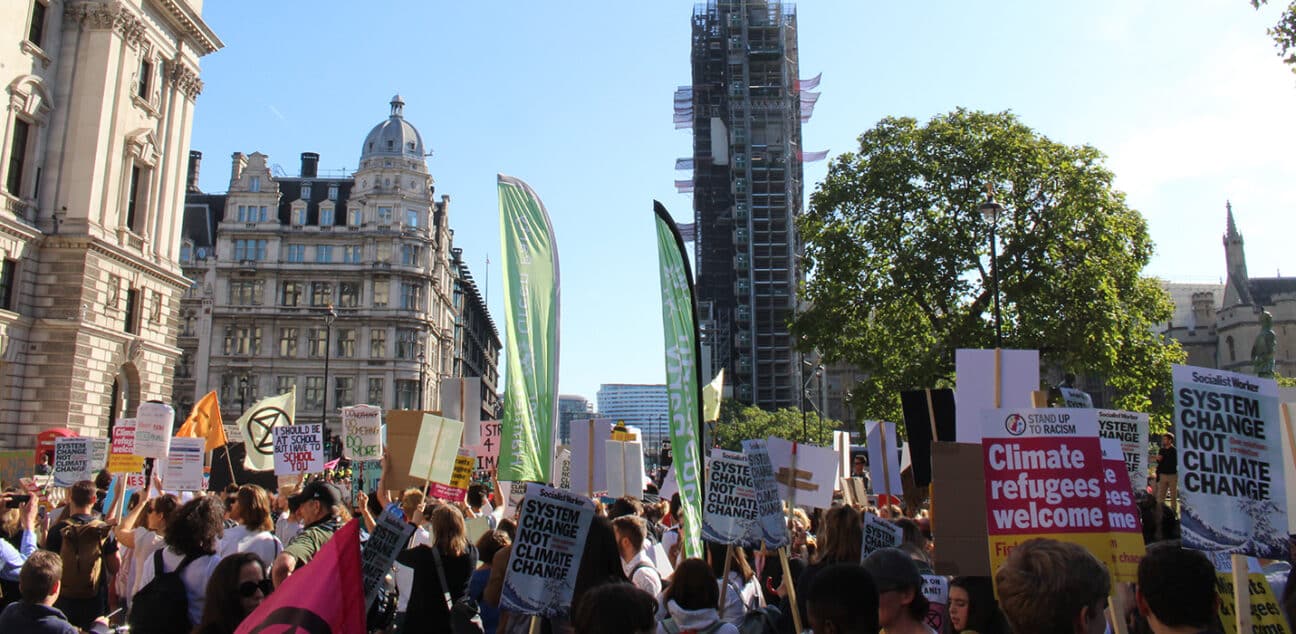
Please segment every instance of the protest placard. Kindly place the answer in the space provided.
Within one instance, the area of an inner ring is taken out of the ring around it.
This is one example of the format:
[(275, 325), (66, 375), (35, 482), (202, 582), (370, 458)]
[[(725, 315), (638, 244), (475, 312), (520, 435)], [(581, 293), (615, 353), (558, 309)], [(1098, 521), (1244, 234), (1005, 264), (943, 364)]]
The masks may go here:
[(703, 520), (703, 540), (729, 545), (746, 546), (760, 541), (761, 535), (759, 520), (760, 516), (748, 461), (746, 454), (716, 448), (712, 450), (708, 466), (707, 485), (705, 490)]
[(112, 475), (143, 472), (145, 458), (134, 453), (136, 425), (134, 419), (119, 419), (113, 428), (111, 445), (107, 463), (107, 469)]
[(989, 409), (1031, 407), (1031, 393), (1039, 388), (1039, 354), (1037, 350), (1000, 350), (958, 349), (955, 356), (956, 370), (955, 411), (957, 443), (980, 443), (982, 412)]
[[(1267, 632), (1275, 634), (1292, 634), (1283, 613), (1281, 603), (1268, 582), (1257, 560), (1252, 557), (1246, 557), (1247, 565), (1246, 572), (1250, 610), (1251, 632)], [(1237, 602), (1231, 561), (1229, 556), (1211, 556), (1216, 568), (1216, 586), (1219, 597), (1219, 611), (1220, 621), (1226, 634), (1238, 634)]]
[(865, 513), (864, 518), (861, 557), (865, 558), (876, 550), (899, 547), (903, 541), (903, 530), (899, 525), (881, 518), (871, 513)]
[[(833, 439), (832, 446), (833, 450), (836, 454), (836, 471), (834, 475), (834, 482), (839, 483), (844, 478), (849, 478), (851, 475), (851, 442), (849, 432), (841, 431), (833, 431)], [(839, 486), (837, 490), (841, 490)]]
[(354, 405), (341, 408), (341, 416), (343, 431), (343, 446), (345, 457), (351, 460), (377, 460), (381, 458), (382, 448), (382, 409), (371, 405)]
[(598, 492), (607, 490), (606, 449), (606, 441), (611, 438), (611, 432), (614, 421), (610, 419), (581, 419), (571, 421), (570, 428), (572, 463), (572, 476), (571, 491), (592, 497)]
[(53, 468), (54, 485), (60, 487), (69, 487), (82, 480), (92, 480), (98, 470), (93, 461), (93, 439), (86, 437), (63, 437), (55, 439), (55, 452)]
[(835, 486), (836, 454), (832, 448), (798, 443), (771, 436), (766, 442), (769, 457), (774, 469), (780, 497), (791, 504), (810, 507), (827, 508), (831, 505), (832, 496)]
[(447, 378), (440, 381), (441, 413), (448, 418), (464, 422), (462, 446), (474, 446), (482, 443), (481, 428), (481, 380), (478, 376), (466, 378)]
[(349, 499), (352, 509), (356, 506), (358, 493), (363, 492), (371, 496), (376, 492), (381, 475), (381, 463), (378, 459), (369, 461), (359, 461), (351, 463), (352, 473), (352, 485)]
[(1068, 387), (1060, 387), (1058, 390), (1062, 398), (1063, 406), (1067, 408), (1093, 408), (1092, 398), (1089, 394), (1079, 389)]
[(1148, 460), (1149, 414), (1143, 413), (1099, 409), (1098, 414), (1100, 437), (1119, 441), (1129, 480), (1134, 491), (1140, 491), (1145, 489), (1149, 475)]
[[(766, 546), (771, 549), (779, 548), (789, 543), (788, 527), (783, 514), (783, 506), (780, 497), (781, 484), (776, 479), (776, 473), (765, 439), (743, 440), (742, 445), (748, 462), (759, 515), (760, 535)], [(831, 483), (826, 492), (831, 497)], [(832, 473), (832, 465), (828, 464), (828, 472)]]
[(948, 578), (938, 575), (927, 575), (923, 574), (922, 592), (929, 604), (928, 612), (924, 622), (936, 632), (945, 632), (944, 625), (948, 615), (949, 591)]
[(418, 478), (430, 483), (437, 482), (448, 483), (454, 470), (463, 428), (463, 422), (449, 419), (436, 415), (424, 413), (408, 473), (412, 477)]
[(6, 450), (0, 451), (0, 486), (9, 487), (17, 487), (21, 478), (28, 477), (34, 473), (34, 464), (35, 454), (34, 450), (29, 449), (25, 450)]
[(386, 485), (391, 490), (401, 490), (425, 486), (425, 482), (421, 479), (426, 473), (416, 477), (410, 475), (411, 471), (410, 467), (422, 422), (424, 412), (408, 410), (388, 410), (385, 414), (385, 435), (384, 442), (388, 452), (389, 478)]
[(171, 406), (160, 403), (145, 402), (138, 406), (135, 421), (135, 444), (133, 453), (146, 458), (163, 459), (167, 456), (173, 427), (175, 423), (175, 412)]
[(490, 530), (490, 518), (485, 516), (475, 517), (465, 518), (465, 523), (466, 533), (469, 543), (476, 544), (478, 540), (485, 533)]
[(473, 479), (481, 481), (488, 481), (496, 476), (498, 467), (501, 427), (500, 421), (481, 421), (479, 425), (480, 443), (472, 446), (477, 460), (477, 464)]
[(521, 513), (509, 560), (500, 602), (500, 608), (518, 614), (550, 617), (565, 613), (569, 610), (585, 543), (594, 514), (593, 504), (582, 496), (532, 483), (527, 485)]
[(273, 431), (274, 439), (274, 468), (276, 476), (304, 473), (316, 473), (324, 471), (324, 455), (322, 425), (318, 422), (275, 427)]
[(204, 455), (206, 439), (202, 438), (172, 438), (168, 455), (163, 462), (162, 477), (164, 489), (172, 491), (204, 491)]
[[(942, 546), (934, 552), (933, 569), (937, 574), (953, 576), (992, 576), (987, 549), (987, 529), (984, 458), (981, 444), (976, 444), (938, 441), (932, 444), (932, 471), (933, 475), (931, 507), (933, 511), (932, 533)], [(954, 517), (957, 521), (939, 521), (939, 517)]]
[(924, 389), (901, 392), (902, 415), (911, 450), (914, 479), (917, 486), (926, 486), (932, 482), (931, 443), (938, 441), (954, 442), (956, 438), (954, 398), (953, 389)]
[(1102, 438), (1100, 442), (1103, 454), (1104, 493), (1107, 503), (1108, 524), (1111, 534), (1109, 567), (1114, 583), (1136, 583), (1138, 564), (1145, 552), (1140, 513), (1135, 503), (1132, 490), (1127, 481), (1125, 454), (1121, 440)]
[(1177, 442), (1179, 453), (1179, 488), (1182, 538), (1186, 547), (1273, 559), (1281, 559), (1288, 554), (1286, 493), (1283, 472), (1277, 382), (1232, 372), (1186, 366), (1173, 366)]
[(473, 470), (476, 463), (475, 457), (471, 456), (468, 449), (461, 448), (458, 451), (448, 483), (433, 482), (430, 491), (433, 497), (452, 502), (461, 502), (465, 500), (467, 489), (471, 483)]
[(871, 484), (874, 493), (890, 495), (898, 497), (904, 494), (901, 482), (896, 429), (895, 424), (878, 421), (865, 421), (866, 441), (869, 458), (869, 467)]
[(644, 467), (642, 443), (636, 441), (632, 442), (609, 440), (605, 442), (605, 454), (607, 495), (614, 498), (626, 496), (641, 498), (643, 494)]
[(1103, 487), (1103, 464), (1095, 409), (1036, 408), (985, 410), (982, 428), (986, 500), (991, 568), (997, 570), (1014, 546), (1031, 538), (1047, 537), (1084, 546), (1101, 560), (1107, 561), (1111, 548), (1108, 537), (1107, 508)]
[(371, 605), (384, 576), (390, 572), (396, 557), (407, 545), (416, 527), (394, 515), (391, 509), (387, 509), (378, 517), (373, 530), (363, 546), (362, 557), (362, 585), (365, 595), (365, 606)]
[(563, 448), (559, 452), (556, 459), (557, 460), (559, 477), (558, 488), (566, 490), (571, 490), (571, 450)]

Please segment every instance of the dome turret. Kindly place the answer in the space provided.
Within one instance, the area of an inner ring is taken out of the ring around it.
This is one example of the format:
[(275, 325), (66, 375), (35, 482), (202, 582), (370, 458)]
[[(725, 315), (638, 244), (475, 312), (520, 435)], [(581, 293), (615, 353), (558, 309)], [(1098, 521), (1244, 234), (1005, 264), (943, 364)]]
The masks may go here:
[(420, 134), (412, 125), (403, 118), (404, 101), (398, 93), (390, 101), (391, 109), (389, 118), (375, 126), (368, 134), (362, 147), (361, 161), (373, 157), (407, 157), (422, 160), (425, 154), (424, 145)]

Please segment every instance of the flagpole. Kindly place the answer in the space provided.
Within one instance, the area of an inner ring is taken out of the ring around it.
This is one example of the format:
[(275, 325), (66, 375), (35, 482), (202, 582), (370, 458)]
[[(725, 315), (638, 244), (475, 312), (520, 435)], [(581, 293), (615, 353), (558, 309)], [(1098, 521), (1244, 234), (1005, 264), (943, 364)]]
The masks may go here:
[(230, 455), (230, 446), (228, 441), (224, 447), (227, 465), (231, 479), (231, 483), (237, 486), (238, 485), (232, 463), (232, 459)]

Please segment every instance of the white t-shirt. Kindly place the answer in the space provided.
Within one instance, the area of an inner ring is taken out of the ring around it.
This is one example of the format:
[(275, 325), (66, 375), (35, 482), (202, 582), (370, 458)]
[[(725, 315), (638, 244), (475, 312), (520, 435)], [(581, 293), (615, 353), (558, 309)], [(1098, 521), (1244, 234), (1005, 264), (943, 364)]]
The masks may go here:
[(217, 548), (217, 558), (221, 559), (232, 554), (243, 552), (251, 552), (257, 554), (268, 569), (283, 548), (282, 544), (274, 534), (268, 531), (250, 529), (244, 525), (239, 525), (225, 530)]
[(163, 536), (146, 528), (137, 527), (132, 530), (135, 546), (131, 549), (132, 563), (128, 580), (129, 596), (133, 597), (144, 585), (139, 581), (143, 570), (146, 565), (151, 568), (151, 555), (165, 545)]
[[(207, 583), (220, 559), (213, 555), (206, 555), (196, 559), (182, 572), (181, 577), (186, 589), (189, 616), (192, 623), (197, 625), (200, 621), (205, 600), (205, 594)], [(163, 572), (175, 571), (185, 557), (169, 548), (162, 550)], [(154, 563), (151, 555), (147, 560), (143, 562), (137, 572), (137, 582), (141, 589), (154, 578)]]
[(304, 529), (301, 523), (290, 519), (287, 513), (284, 513), (275, 519), (275, 533), (281, 544), (285, 544), (289, 542)]

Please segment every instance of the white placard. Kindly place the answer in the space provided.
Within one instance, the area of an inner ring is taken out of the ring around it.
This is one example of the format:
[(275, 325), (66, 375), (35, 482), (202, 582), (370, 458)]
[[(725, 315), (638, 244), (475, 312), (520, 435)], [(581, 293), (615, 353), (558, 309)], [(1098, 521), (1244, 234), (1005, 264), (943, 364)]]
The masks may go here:
[(431, 482), (449, 483), (453, 472), (463, 431), (463, 422), (425, 413), (422, 419), (408, 475)]
[[(832, 495), (836, 485), (837, 455), (832, 448), (791, 442), (783, 439), (771, 437), (767, 442), (769, 457), (774, 469), (780, 496), (785, 501), (800, 506), (826, 508), (831, 506)], [(796, 484), (795, 492), (789, 485)], [(793, 451), (795, 444), (795, 470)]]
[(615, 498), (626, 496), (641, 498), (643, 494), (644, 465), (642, 444), (638, 442), (628, 442), (607, 440), (605, 444), (605, 460), (607, 468), (606, 480), (608, 496)]
[(276, 475), (295, 475), (301, 473), (318, 473), (324, 471), (324, 455), (322, 425), (317, 422), (297, 425), (279, 426), (273, 428), (274, 440), (274, 466)]
[(53, 482), (56, 487), (69, 487), (80, 481), (94, 479), (99, 469), (96, 465), (97, 441), (102, 441), (106, 455), (107, 440), (84, 437), (61, 437), (55, 439), (55, 451), (53, 467)]
[(343, 432), (343, 445), (345, 457), (351, 460), (379, 460), (382, 456), (382, 409), (371, 405), (354, 405), (342, 408), (341, 413)]
[(837, 454), (837, 470), (834, 478), (834, 482), (840, 482), (841, 479), (851, 477), (851, 444), (849, 431), (832, 431), (833, 437), (833, 449)]
[[(982, 410), (995, 409), (995, 350), (958, 349), (955, 356), (956, 366), (955, 414), (957, 443), (981, 443)], [(1006, 350), (999, 350), (999, 408), (1032, 408), (1032, 393), (1039, 389), (1039, 354), (1037, 350)]]
[(571, 421), (570, 428), (572, 461), (571, 472), (571, 491), (591, 497), (597, 492), (606, 490), (606, 448), (605, 441), (610, 439), (612, 426), (615, 421), (607, 419), (579, 419)]
[(163, 459), (168, 455), (168, 450), (171, 440), (171, 435), (175, 420), (175, 412), (171, 406), (160, 403), (146, 403), (138, 406), (136, 417), (135, 448), (134, 453), (146, 458)]
[(871, 553), (881, 549), (899, 547), (903, 541), (903, 529), (895, 523), (882, 519), (871, 513), (865, 513), (862, 547), (862, 557), (866, 558)]
[(443, 379), (440, 384), (441, 412), (444, 417), (463, 422), (464, 426), (462, 442), (463, 446), (473, 446), (481, 443), (480, 429), (481, 415), (481, 379), (477, 377)]
[(900, 476), (901, 470), (899, 461), (896, 428), (894, 423), (875, 421), (865, 421), (865, 427), (871, 485), (875, 494), (885, 494), (902, 497), (903, 489)]
[(172, 439), (168, 456), (164, 459), (162, 472), (163, 488), (170, 491), (200, 491), (205, 489), (203, 473), (205, 445), (205, 438), (192, 438), (182, 437)]
[(526, 492), (501, 596), (500, 607), (519, 615), (538, 615), (548, 617), (566, 613), (570, 607), (584, 546), (594, 514), (594, 507), (590, 500), (566, 491), (532, 483), (527, 485)]
[(1137, 492), (1145, 489), (1149, 475), (1148, 455), (1149, 421), (1149, 414), (1112, 410), (1098, 410), (1099, 433), (1102, 438), (1119, 441), (1130, 480), (1132, 489)]

